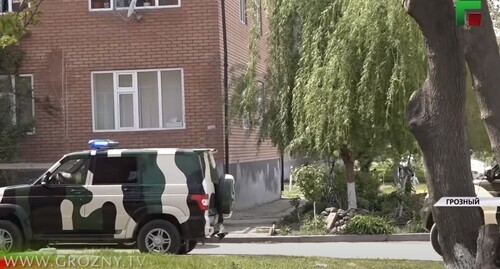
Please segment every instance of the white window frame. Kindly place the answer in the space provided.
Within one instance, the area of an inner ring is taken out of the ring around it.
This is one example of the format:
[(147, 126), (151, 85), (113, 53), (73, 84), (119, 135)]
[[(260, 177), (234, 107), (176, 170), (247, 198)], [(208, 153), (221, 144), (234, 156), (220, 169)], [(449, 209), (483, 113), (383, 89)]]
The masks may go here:
[(241, 21), (244, 25), (248, 25), (247, 4), (247, 1), (249, 0), (239, 0), (239, 15), (240, 23)]
[[(183, 68), (165, 68), (161, 69), (145, 69), (129, 70), (107, 71), (95, 71), (91, 72), (91, 82), (92, 126), (93, 133), (125, 132), (155, 131), (178, 130), (182, 130), (186, 129), (186, 118), (184, 72)], [(159, 116), (159, 128), (140, 128), (139, 110), (139, 94), (137, 74), (143, 72), (157, 72), (158, 82), (158, 94)], [(182, 126), (178, 127), (164, 127), (163, 116), (163, 106), (162, 102), (163, 100), (161, 84), (161, 73), (167, 71), (181, 71), (181, 88), (182, 110)], [(115, 104), (114, 107), (114, 124), (115, 129), (101, 130), (96, 130), (95, 100), (94, 77), (95, 74), (112, 74), (114, 87), (113, 91)], [(127, 127), (120, 128), (119, 101), (119, 94), (133, 94), (134, 106), (134, 128), (125, 128)], [(120, 88), (118, 82), (118, 76), (121, 74), (133, 74), (133, 88)]]
[[(156, 5), (148, 6), (136, 6), (135, 8), (136, 10), (149, 9), (155, 9), (176, 8), (180, 8), (181, 6), (181, 1), (183, 0), (178, 0), (178, 4), (176, 5), (161, 5), (160, 7), (159, 2), (161, 0), (153, 0), (155, 4)], [(110, 0), (110, 7), (108, 8), (92, 8), (92, 0), (88, 0), (88, 7), (89, 11), (96, 12), (103, 11), (122, 10), (126, 10), (129, 8), (127, 7), (115, 7), (115, 4), (116, 0)]]
[[(3, 78), (10, 77), (12, 88), (12, 92), (10, 93), (0, 93), (0, 96), (7, 95), (9, 95), (12, 100), (13, 114), (12, 119), (12, 123), (15, 124), (17, 123), (17, 113), (16, 108), (17, 104), (15, 92), (16, 87), (15, 86), (16, 82), (16, 75), (4, 75), (0, 75), (0, 79)], [(31, 83), (31, 93), (32, 99), (31, 103), (32, 107), (32, 118), (35, 119), (35, 112), (34, 91), (35, 93), (34, 86), (34, 76), (31, 74), (19, 74), (21, 75), (17, 75), (19, 77), (30, 77)], [(30, 135), (34, 135), (35, 133), (35, 126), (33, 126), (31, 132), (28, 132), (25, 134)]]

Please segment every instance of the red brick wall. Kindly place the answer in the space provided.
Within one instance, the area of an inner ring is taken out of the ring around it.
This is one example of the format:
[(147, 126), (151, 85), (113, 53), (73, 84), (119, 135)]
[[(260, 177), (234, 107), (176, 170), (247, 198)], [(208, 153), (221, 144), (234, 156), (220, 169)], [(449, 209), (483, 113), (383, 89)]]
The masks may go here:
[[(22, 73), (34, 74), (35, 97), (41, 99), (48, 96), (54, 105), (61, 108), (61, 96), (67, 91), (67, 126), (61, 110), (54, 116), (46, 114), (40, 105), (36, 105), (36, 133), (24, 139), (19, 161), (38, 162), (52, 162), (66, 152), (86, 149), (88, 140), (96, 138), (106, 138), (115, 139), (121, 142), (121, 147), (216, 147), (219, 151), (218, 160), (222, 162), (223, 152), (223, 139), (222, 58), (220, 16), (220, 0), (183, 0), (180, 8), (145, 10), (138, 11), (144, 16), (138, 23), (134, 18), (127, 22), (111, 11), (89, 12), (87, 0), (48, 0), (41, 5), (43, 11), (42, 24), (32, 28), (32, 34), (22, 42), (27, 54)], [(186, 130), (97, 133), (92, 132), (91, 71), (146, 69), (155, 68), (184, 68)], [(216, 125), (216, 130), (207, 130), (207, 125)]]
[[(247, 25), (240, 21), (239, 9), (240, 1), (238, 0), (226, 1), (226, 9), (227, 17), (229, 66), (230, 70), (230, 78), (239, 76), (244, 72), (249, 60), (249, 53), (248, 55), (250, 33), (252, 22), (250, 12), (248, 15), (248, 21)], [(231, 128), (230, 143), (230, 163), (241, 162), (246, 162), (260, 160), (273, 159), (279, 157), (276, 148), (272, 147), (270, 143), (263, 143), (258, 150), (256, 143), (258, 137), (254, 134), (247, 136), (246, 131), (241, 126), (241, 124), (232, 124)], [(258, 70), (260, 79), (263, 80), (266, 69), (267, 52), (268, 22), (265, 12), (264, 0), (262, 2), (262, 24), (263, 33), (260, 44), (260, 53), (261, 59)]]

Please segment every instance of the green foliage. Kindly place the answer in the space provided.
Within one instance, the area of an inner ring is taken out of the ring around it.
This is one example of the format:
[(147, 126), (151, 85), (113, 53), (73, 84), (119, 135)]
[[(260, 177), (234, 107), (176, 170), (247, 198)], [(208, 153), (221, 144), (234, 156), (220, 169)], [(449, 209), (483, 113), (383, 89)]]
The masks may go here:
[[(314, 217), (314, 202), (310, 202), (310, 201), (292, 211), (290, 214), (283, 217), (280, 222), (280, 225), (290, 227), (290, 229), (301, 229), (304, 223), (306, 224), (305, 229), (311, 231), (305, 233), (313, 233), (318, 234), (317, 229), (311, 227), (311, 221)], [(316, 215), (319, 220), (321, 217), (321, 212), (325, 210), (329, 206), (323, 202), (316, 202)], [(324, 220), (320, 220), (322, 221), (324, 227)], [(321, 228), (324, 229), (325, 227)]]
[[(421, 211), (424, 205), (425, 195), (427, 194), (415, 194), (407, 195), (403, 193), (398, 193), (395, 191), (388, 194), (381, 194), (378, 198), (376, 204), (375, 210), (378, 215), (388, 217), (394, 220), (397, 225), (402, 226), (406, 225), (410, 221), (421, 223)], [(400, 212), (398, 209), (401, 204), (403, 209)]]
[[(380, 193), (380, 189), (381, 183), (377, 178), (373, 172), (369, 172), (355, 171), (356, 185), (356, 193), (359, 207), (370, 210), (375, 210), (377, 198)], [(335, 199), (332, 205), (336, 206), (340, 208), (345, 208), (347, 197), (346, 171), (344, 166), (338, 166), (334, 169), (335, 177), (334, 183), (331, 186), (331, 190), (334, 194)]]
[(356, 215), (348, 222), (347, 227), (345, 232), (349, 234), (389, 234), (394, 233), (395, 227), (389, 219), (378, 216), (366, 215)]
[[(304, 143), (322, 155), (331, 155), (345, 144), (352, 152), (354, 157), (366, 150), (391, 143), (393, 147), (402, 151), (406, 151), (411, 140), (405, 117), (406, 103), (413, 91), (418, 89), (425, 76), (426, 65), (421, 35), (417, 27), (394, 0), (384, 1), (349, 1), (344, 4), (341, 17), (336, 24), (330, 23), (327, 31), (320, 26), (312, 25), (303, 28), (302, 39), (304, 48), (300, 66), (297, 76), (297, 85), (294, 93), (293, 106), (296, 131), (296, 138), (292, 143), (292, 147), (304, 148), (299, 144)], [(321, 43), (324, 47), (315, 46), (320, 33), (326, 35)], [(315, 49), (311, 53), (309, 45)], [(324, 14), (332, 13), (326, 9)]]
[[(347, 194), (346, 171), (344, 166), (338, 165), (334, 168), (331, 175), (325, 165), (308, 165), (295, 168), (293, 172), (293, 176), (295, 183), (300, 189), (306, 199), (312, 201), (324, 202), (328, 206), (335, 206), (339, 208), (345, 208), (347, 201)], [(355, 174), (356, 181), (357, 197), (360, 207), (371, 210), (375, 208), (376, 201), (379, 194), (381, 182), (374, 176), (373, 172), (366, 172), (356, 171)]]
[(279, 234), (282, 235), (287, 235), (291, 234), (292, 230), (289, 226), (285, 225), (282, 225), (279, 229)]
[(372, 172), (365, 172), (357, 171), (355, 175), (356, 179), (356, 184), (358, 200), (359, 207), (370, 210), (374, 209), (376, 199), (380, 193), (381, 182), (374, 176)]
[(301, 198), (299, 197), (295, 197), (291, 199), (290, 200), (290, 205), (291, 205), (297, 210), (299, 207), (301, 203)]
[(0, 48), (5, 48), (12, 45), (18, 45), (23, 36), (25, 36), (28, 32), (28, 26), (35, 24), (39, 22), (39, 17), (41, 13), (38, 9), (40, 3), (44, 0), (24, 0), (21, 5), (20, 11), (2, 14), (0, 17)]
[[(408, 130), (405, 115), (407, 101), (414, 90), (418, 89), (426, 75), (426, 64), (421, 33), (415, 23), (407, 15), (397, 0), (367, 1), (348, 1), (344, 0), (322, 1), (277, 0), (264, 2), (269, 17), (268, 60), (265, 89), (256, 88), (256, 80), (264, 77), (257, 73), (255, 67), (260, 58), (258, 45), (261, 35), (256, 23), (252, 23), (249, 65), (236, 87), (231, 103), (231, 117), (250, 120), (251, 129), (258, 127), (260, 142), (269, 138), (281, 153), (287, 150), (294, 154), (325, 157), (335, 156), (338, 149), (344, 146), (351, 151), (355, 160), (364, 154), (375, 155), (388, 149), (394, 153), (401, 154), (416, 146)], [(249, 8), (252, 14), (256, 13), (254, 1), (250, 1)]]
[(327, 233), (326, 224), (324, 220), (321, 216), (319, 216), (315, 218), (311, 216), (308, 216), (303, 222), (300, 228), (300, 230), (301, 234), (306, 235), (323, 235)]
[(324, 197), (326, 187), (326, 183), (325, 179), (326, 171), (325, 167), (320, 165), (307, 165), (296, 168), (292, 171), (293, 179), (295, 183), (300, 189), (306, 199), (310, 201), (321, 201)]

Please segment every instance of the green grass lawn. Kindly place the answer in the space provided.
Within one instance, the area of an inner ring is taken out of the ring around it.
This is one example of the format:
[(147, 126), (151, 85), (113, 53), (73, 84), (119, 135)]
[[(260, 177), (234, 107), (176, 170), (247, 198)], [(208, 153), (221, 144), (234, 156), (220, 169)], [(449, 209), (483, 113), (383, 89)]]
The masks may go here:
[[(293, 268), (334, 268), (343, 269), (347, 268), (380, 269), (392, 268), (405, 269), (424, 269), (443, 268), (443, 262), (414, 261), (398, 260), (346, 260), (342, 259), (293, 257), (275, 256), (221, 256), (192, 255), (184, 256), (162, 255), (155, 255), (134, 253), (128, 254), (109, 251), (102, 251), (98, 252), (93, 252), (87, 256), (96, 258), (111, 261), (112, 265), (99, 263), (99, 268), (162, 268), (191, 268), (195, 269), (202, 268), (233, 269), (276, 268), (284, 268), (288, 269)], [(87, 268), (91, 265), (83, 266), (87, 263), (85, 255), (71, 255), (73, 258), (73, 264), (67, 264), (70, 259), (67, 255), (60, 255), (51, 257), (51, 263), (47, 266), (37, 266), (34, 264), (28, 267), (35, 268), (52, 267), (57, 266), (56, 259), (58, 259), (59, 266), (66, 262), (66, 267), (77, 268)], [(20, 257), (26, 257), (26, 255), (42, 257), (33, 253), (21, 255)], [(143, 262), (141, 267), (139, 260)]]

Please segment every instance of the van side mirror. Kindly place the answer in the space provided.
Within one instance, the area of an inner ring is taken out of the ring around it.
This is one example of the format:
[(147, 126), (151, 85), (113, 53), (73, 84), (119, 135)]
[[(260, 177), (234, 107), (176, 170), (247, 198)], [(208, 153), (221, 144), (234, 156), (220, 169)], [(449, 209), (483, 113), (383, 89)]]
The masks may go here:
[(487, 170), (485, 173), (485, 177), (487, 180), (491, 182), (495, 180), (500, 178), (500, 166), (497, 164), (495, 164), (492, 168)]
[(44, 186), (48, 185), (50, 177), (49, 173), (48, 175), (47, 173), (46, 176), (45, 174), (41, 180), (41, 185)]

